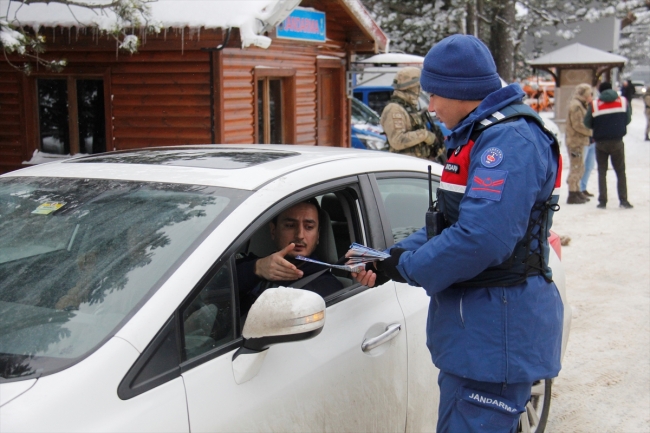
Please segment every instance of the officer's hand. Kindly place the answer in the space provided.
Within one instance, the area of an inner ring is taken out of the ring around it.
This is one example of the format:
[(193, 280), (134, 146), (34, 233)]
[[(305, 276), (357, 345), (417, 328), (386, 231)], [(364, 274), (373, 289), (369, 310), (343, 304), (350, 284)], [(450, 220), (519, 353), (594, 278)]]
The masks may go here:
[(294, 243), (290, 243), (287, 247), (273, 254), (261, 259), (257, 259), (255, 266), (255, 274), (259, 277), (269, 281), (293, 281), (303, 277), (303, 272), (299, 270), (296, 266), (284, 259), (285, 256), (294, 249), (295, 245)]
[(365, 286), (372, 287), (376, 284), (377, 274), (371, 270), (364, 270), (358, 273), (351, 273), (352, 277), (358, 282)]
[(431, 145), (435, 143), (436, 139), (436, 137), (434, 133), (430, 131), (427, 131), (427, 136), (424, 142), (429, 145)]

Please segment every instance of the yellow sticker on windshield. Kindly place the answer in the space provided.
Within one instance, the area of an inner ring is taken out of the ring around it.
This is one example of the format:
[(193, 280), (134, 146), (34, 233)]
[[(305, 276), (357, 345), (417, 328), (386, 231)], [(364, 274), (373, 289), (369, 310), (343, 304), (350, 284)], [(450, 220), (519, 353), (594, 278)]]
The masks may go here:
[(32, 210), (32, 214), (37, 214), (46, 215), (51, 213), (59, 209), (65, 205), (67, 203), (63, 202), (46, 202), (39, 205), (33, 212)]

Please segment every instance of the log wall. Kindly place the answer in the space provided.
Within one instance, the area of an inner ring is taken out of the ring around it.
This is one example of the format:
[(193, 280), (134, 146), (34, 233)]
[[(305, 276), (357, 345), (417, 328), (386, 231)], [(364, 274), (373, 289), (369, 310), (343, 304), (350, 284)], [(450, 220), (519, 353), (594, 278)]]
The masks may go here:
[[(82, 77), (103, 77), (105, 89), (107, 150), (121, 150), (143, 147), (211, 143), (236, 144), (251, 144), (256, 142), (255, 127), (256, 120), (255, 71), (259, 68), (272, 68), (291, 72), (293, 102), (285, 105), (292, 120), (291, 136), (295, 144), (317, 145), (317, 64), (320, 57), (338, 61), (344, 70), (351, 48), (346, 40), (346, 23), (336, 11), (326, 11), (328, 40), (322, 44), (275, 39), (268, 49), (249, 47), (243, 50), (236, 29), (224, 50), (215, 53), (214, 48), (224, 41), (224, 35), (220, 30), (210, 31), (171, 30), (157, 36), (148, 36), (136, 55), (117, 53), (114, 41), (90, 32), (56, 28), (40, 32), (48, 37), (48, 50), (44, 57), (53, 59), (64, 58), (69, 62), (61, 75), (39, 70), (27, 78), (0, 61), (0, 173), (21, 167), (22, 161), (29, 160), (34, 150), (39, 148), (36, 91), (36, 78)], [(339, 146), (349, 146), (349, 102), (343, 98), (342, 107)], [(342, 96), (346, 90), (342, 88), (337, 90)]]

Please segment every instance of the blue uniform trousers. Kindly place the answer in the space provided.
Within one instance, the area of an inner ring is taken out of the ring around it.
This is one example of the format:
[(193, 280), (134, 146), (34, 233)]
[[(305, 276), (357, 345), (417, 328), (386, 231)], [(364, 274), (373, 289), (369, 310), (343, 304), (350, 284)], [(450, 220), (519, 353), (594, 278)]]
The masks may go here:
[(440, 391), (440, 398), (437, 433), (516, 433), (519, 418), (531, 396), (532, 383), (516, 383), (512, 384), (481, 382), (463, 378), (440, 371), (438, 380)]

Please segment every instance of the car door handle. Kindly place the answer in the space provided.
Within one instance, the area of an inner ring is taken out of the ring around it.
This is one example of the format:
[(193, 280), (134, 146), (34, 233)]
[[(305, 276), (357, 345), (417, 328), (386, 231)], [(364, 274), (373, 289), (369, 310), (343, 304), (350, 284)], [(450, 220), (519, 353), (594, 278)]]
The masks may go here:
[(388, 342), (397, 336), (401, 329), (401, 324), (397, 323), (395, 324), (387, 325), (386, 331), (378, 336), (364, 340), (361, 346), (362, 352), (368, 352), (381, 345)]

